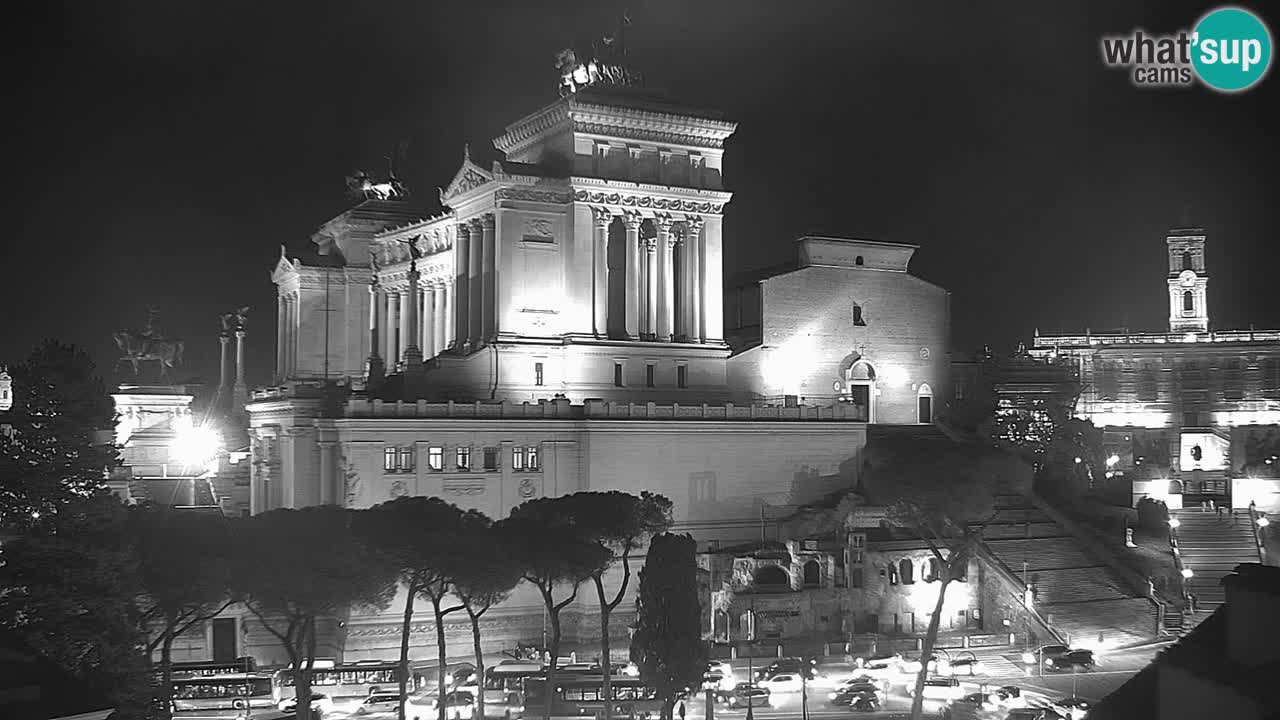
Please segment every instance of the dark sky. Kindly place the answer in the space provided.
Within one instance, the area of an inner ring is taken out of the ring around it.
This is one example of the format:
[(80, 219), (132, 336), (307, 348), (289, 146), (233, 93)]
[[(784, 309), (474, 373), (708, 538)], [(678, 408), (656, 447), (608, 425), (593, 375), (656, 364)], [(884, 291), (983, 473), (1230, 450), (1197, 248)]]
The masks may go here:
[[(952, 290), (955, 348), (1010, 347), (1040, 329), (1162, 328), (1165, 324), (1163, 232), (1188, 219), (1209, 229), (1210, 309), (1217, 327), (1280, 326), (1274, 247), (1280, 233), (1276, 71), (1252, 91), (1230, 97), (1199, 88), (1161, 91), (1131, 87), (1125, 72), (1103, 68), (1098, 47), (1102, 34), (1189, 29), (1211, 3), (1043, 3), (637, 0), (628, 41), (633, 65), (679, 100), (721, 110), (740, 127), (725, 149), (725, 185), (735, 193), (724, 225), (727, 272), (789, 260), (794, 236), (819, 232), (919, 244), (913, 271)], [(19, 359), (43, 336), (87, 346), (107, 371), (116, 357), (109, 332), (141, 326), (149, 303), (163, 308), (162, 327), (187, 341), (190, 372), (216, 376), (217, 314), (251, 304), (250, 382), (268, 382), (274, 346), (274, 290), (268, 277), (281, 243), (302, 244), (315, 227), (344, 208), (343, 177), (355, 168), (378, 169), (400, 139), (410, 143), (402, 176), (427, 199), (452, 178), (466, 142), (486, 152), (505, 125), (557, 98), (553, 54), (611, 30), (623, 2), (113, 2), (23, 3), (10, 33), (5, 105), (21, 127), (9, 133), (9, 212), (2, 259), (0, 358)], [(1280, 15), (1260, 3), (1247, 3), (1277, 31)]]

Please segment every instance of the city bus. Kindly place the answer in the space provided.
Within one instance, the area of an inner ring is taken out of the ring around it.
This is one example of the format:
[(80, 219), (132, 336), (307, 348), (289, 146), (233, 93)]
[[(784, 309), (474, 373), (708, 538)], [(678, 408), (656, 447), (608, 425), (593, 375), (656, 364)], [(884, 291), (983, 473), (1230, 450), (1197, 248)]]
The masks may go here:
[(273, 675), (265, 673), (230, 673), (210, 675), (199, 675), (175, 679), (172, 684), (172, 715), (174, 719), (189, 720), (230, 720), (234, 718), (247, 718), (253, 720), (275, 720), (287, 717), (285, 713), (280, 712), (273, 691)]
[[(316, 660), (313, 665), (311, 688), (313, 696), (320, 696), (314, 706), (320, 706), (326, 715), (330, 712), (353, 713), (367, 697), (375, 691), (395, 693), (399, 691), (400, 665), (397, 661), (368, 660), (351, 663), (337, 664), (330, 660)], [(277, 705), (282, 706), (296, 697), (294, 669), (278, 670), (274, 676), (273, 693)], [(420, 687), (416, 675), (406, 684), (406, 692), (413, 693)]]
[(486, 668), (483, 686), (485, 709), (485, 715), (490, 718), (506, 718), (509, 712), (511, 717), (520, 717), (524, 709), (524, 702), (527, 680), (544, 678), (545, 672), (540, 662), (504, 661), (498, 665)]
[[(573, 675), (555, 680), (551, 706), (551, 718), (563, 718), (602, 717), (606, 700), (603, 696), (603, 677), (596, 675)], [(637, 678), (626, 676), (612, 676), (610, 685), (612, 709), (612, 717), (630, 720), (649, 720), (661, 717), (662, 701), (658, 699), (656, 691)], [(544, 700), (543, 691), (546, 684), (545, 680), (537, 679), (526, 683), (525, 714), (530, 717), (541, 717)]]
[[(257, 673), (258, 669), (256, 662), (253, 657), (243, 657), (230, 661), (187, 661), (171, 663), (171, 675), (172, 679), (195, 677), (204, 677), (218, 675), (243, 674)], [(158, 663), (152, 666), (155, 680), (160, 681), (164, 673)]]

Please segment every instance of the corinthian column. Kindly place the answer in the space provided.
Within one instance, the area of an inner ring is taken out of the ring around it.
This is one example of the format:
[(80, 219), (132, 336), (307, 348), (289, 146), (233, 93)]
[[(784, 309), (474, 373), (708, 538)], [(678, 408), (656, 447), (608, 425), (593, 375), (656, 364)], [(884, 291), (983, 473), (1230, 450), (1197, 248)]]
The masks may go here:
[(644, 304), (645, 310), (645, 325), (642, 331), (642, 337), (649, 339), (656, 339), (658, 324), (658, 314), (659, 274), (657, 266), (659, 257), (658, 248), (659, 239), (655, 237), (645, 239), (646, 260), (646, 300)]
[(702, 315), (704, 306), (703, 289), (703, 267), (702, 236), (703, 218), (699, 216), (686, 216), (687, 231), (684, 243), (687, 258), (686, 267), (688, 283), (685, 289), (689, 311), (689, 323), (687, 331), (689, 342), (704, 342), (704, 326)]
[(406, 310), (403, 314), (403, 333), (402, 337), (403, 351), (402, 365), (405, 371), (421, 371), (423, 358), (418, 339), (419, 323), (419, 307), (418, 284), (420, 275), (416, 268), (416, 261), (411, 260), (410, 268), (408, 272), (408, 292), (404, 300)]
[(626, 212), (623, 216), (626, 233), (626, 258), (625, 333), (628, 338), (637, 339), (640, 335), (640, 315), (641, 289), (640, 282), (643, 258), (640, 248), (639, 233), (642, 218), (637, 212)]
[(283, 294), (278, 294), (277, 298), (278, 316), (277, 347), (276, 382), (284, 381), (286, 362), (287, 322), (287, 302)]
[(374, 386), (381, 382), (385, 374), (385, 365), (379, 353), (379, 311), (381, 301), (376, 275), (369, 289), (369, 326), (370, 337), (369, 342), (370, 352), (366, 366), (366, 386)]
[(465, 353), (469, 351), (468, 340), (470, 336), (470, 312), (468, 307), (469, 293), (469, 275), (471, 235), (469, 225), (460, 222), (456, 227), (455, 256), (455, 280), (451, 299), (455, 317), (453, 330), (454, 346), (461, 352)]
[(434, 325), (438, 312), (434, 305), (435, 295), (432, 282), (420, 288), (420, 297), (421, 319), (419, 324), (420, 340), (424, 360), (435, 356), (438, 352), (435, 339)]
[(432, 288), (433, 315), (434, 321), (433, 327), (434, 337), (433, 344), (437, 355), (447, 350), (447, 328), (449, 320), (448, 309), (445, 303), (445, 285), (438, 282)]
[(605, 208), (592, 207), (594, 233), (593, 238), (593, 330), (597, 337), (604, 337), (608, 331), (608, 308), (609, 298), (608, 275), (608, 228), (614, 216)]
[(470, 221), (471, 235), (468, 270), (468, 285), (469, 289), (468, 308), (468, 331), (467, 339), (471, 348), (478, 348), (483, 338), (483, 317), (482, 313), (483, 303), (483, 230), (481, 222), (478, 218)]
[(657, 316), (656, 331), (658, 341), (671, 342), (674, 324), (674, 238), (671, 232), (673, 220), (669, 215), (660, 215), (654, 220), (658, 230), (657, 241), (657, 265), (658, 269), (657, 288)]
[(481, 307), (480, 341), (487, 343), (496, 336), (496, 281), (497, 263), (495, 249), (495, 216), (491, 213), (481, 216), (480, 223), (482, 234), (481, 286)]

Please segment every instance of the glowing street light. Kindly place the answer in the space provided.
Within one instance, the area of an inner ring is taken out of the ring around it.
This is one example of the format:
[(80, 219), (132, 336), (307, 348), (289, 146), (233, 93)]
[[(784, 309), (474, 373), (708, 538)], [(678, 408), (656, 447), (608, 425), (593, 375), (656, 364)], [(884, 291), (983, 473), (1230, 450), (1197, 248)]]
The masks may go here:
[(1180, 521), (1176, 518), (1172, 518), (1167, 522), (1171, 528), (1176, 529), (1181, 525)]
[(1270, 523), (1268, 518), (1264, 516), (1261, 516), (1256, 521), (1258, 528), (1263, 528), (1268, 527)]
[(1184, 567), (1181, 572), (1182, 577), (1185, 579), (1191, 579), (1194, 574), (1191, 568), (1187, 567)]
[(1113, 467), (1119, 463), (1120, 457), (1115, 454), (1111, 454), (1107, 459), (1105, 464), (1109, 467)]
[(198, 468), (203, 472), (215, 459), (221, 448), (221, 440), (216, 429), (207, 425), (193, 425), (179, 429), (171, 445), (172, 457), (185, 468)]

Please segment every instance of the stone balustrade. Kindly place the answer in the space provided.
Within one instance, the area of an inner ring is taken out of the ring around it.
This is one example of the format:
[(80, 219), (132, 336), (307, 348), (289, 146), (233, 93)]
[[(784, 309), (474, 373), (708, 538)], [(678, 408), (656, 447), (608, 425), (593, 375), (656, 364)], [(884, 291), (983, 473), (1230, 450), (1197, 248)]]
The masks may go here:
[(821, 406), (737, 405), (733, 403), (684, 405), (674, 404), (608, 402), (590, 398), (580, 405), (575, 405), (565, 399), (536, 403), (518, 403), (482, 401), (470, 402), (391, 402), (354, 398), (347, 401), (344, 416), (352, 418), (449, 418), (474, 419), (546, 419), (756, 421), (818, 421), (861, 422), (857, 407), (843, 405)]

